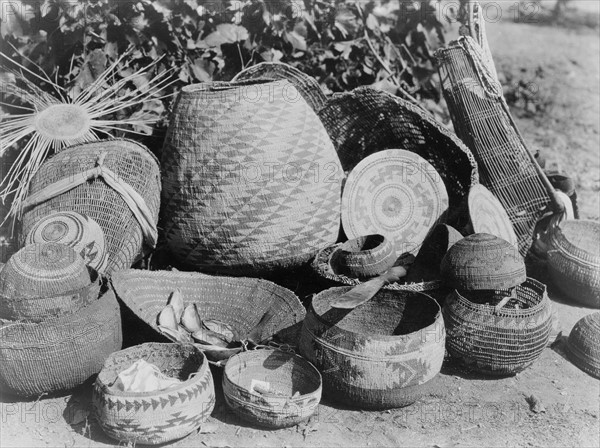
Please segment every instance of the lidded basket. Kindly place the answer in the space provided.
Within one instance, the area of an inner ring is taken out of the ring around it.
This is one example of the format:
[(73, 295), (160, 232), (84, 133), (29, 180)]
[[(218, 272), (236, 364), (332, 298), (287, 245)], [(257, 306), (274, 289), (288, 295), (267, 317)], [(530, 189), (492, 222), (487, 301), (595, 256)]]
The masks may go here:
[(306, 262), (321, 249), (336, 241), (339, 231), (342, 170), (332, 142), (316, 114), (288, 81), (255, 80), (229, 83), (215, 82), (183, 87), (176, 102), (162, 153), (163, 185), (161, 220), (164, 240), (173, 257), (174, 264), (191, 269), (239, 275), (255, 275), (281, 268), (290, 268)]
[(508, 242), (498, 237), (484, 233), (477, 233), (468, 236), (455, 243), (448, 251), (442, 260), (441, 267), (442, 276), (455, 288), (461, 290), (504, 290), (512, 288), (526, 281), (526, 269), (524, 260), (520, 255), (517, 248)]
[(600, 379), (600, 312), (595, 312), (580, 319), (574, 326), (569, 335), (567, 345), (567, 353), (572, 362), (582, 370), (594, 377)]

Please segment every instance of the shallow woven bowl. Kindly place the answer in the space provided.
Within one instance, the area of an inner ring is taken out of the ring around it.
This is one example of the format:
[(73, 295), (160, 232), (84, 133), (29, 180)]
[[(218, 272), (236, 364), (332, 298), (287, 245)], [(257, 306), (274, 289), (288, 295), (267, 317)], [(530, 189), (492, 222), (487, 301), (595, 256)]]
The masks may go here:
[(53, 243), (37, 243), (26, 246), (11, 257), (0, 273), (0, 318), (12, 320), (21, 320), (31, 322), (40, 322), (46, 319), (73, 313), (96, 300), (100, 291), (100, 278), (95, 270), (86, 266), (84, 260), (69, 246)]
[(600, 380), (600, 312), (595, 312), (580, 319), (572, 329), (567, 342), (567, 353), (572, 362), (582, 370), (594, 377)]
[(332, 399), (355, 407), (369, 409), (380, 409), (406, 406), (414, 402), (428, 390), (431, 381), (440, 371), (445, 351), (445, 329), (439, 305), (427, 295), (414, 292), (381, 290), (369, 301), (352, 310), (333, 309), (330, 304), (351, 287), (330, 288), (315, 296), (303, 325), (300, 341), (300, 353), (322, 372), (324, 393)]
[[(261, 341), (275, 336), (283, 342), (296, 344), (299, 331), (305, 315), (305, 310), (297, 296), (289, 290), (264, 279), (237, 277), (219, 277), (196, 273), (173, 271), (145, 271), (132, 269), (114, 273), (111, 280), (117, 295), (134, 314), (144, 323), (158, 333), (157, 316), (166, 305), (171, 293), (177, 289), (181, 290), (185, 305), (195, 303), (203, 319), (215, 319), (228, 324), (239, 337), (244, 338), (256, 327), (266, 313), (270, 313), (262, 329), (262, 333), (259, 337)], [(205, 353), (210, 360), (217, 361), (228, 358), (240, 350), (210, 350), (206, 346), (198, 345)]]
[(548, 342), (552, 326), (552, 312), (545, 285), (529, 277), (523, 284), (516, 287), (516, 295), (519, 302), (526, 304), (529, 308), (515, 309), (506, 307), (496, 310), (494, 304), (476, 303), (455, 291), (447, 297), (443, 310), (445, 323), (447, 330), (447, 349), (450, 354), (474, 370), (490, 375), (502, 376), (515, 374), (522, 371), (538, 359)]
[(0, 391), (26, 397), (38, 396), (43, 393), (50, 393), (68, 390), (80, 385), (93, 375), (99, 372), (108, 355), (122, 347), (121, 317), (119, 305), (112, 291), (108, 291), (96, 301), (72, 314), (38, 323), (23, 323), (4, 320), (0, 322)]
[(524, 260), (520, 255), (517, 248), (508, 242), (498, 237), (488, 234), (480, 233), (467, 236), (453, 245), (442, 259), (441, 268), (442, 277), (453, 287), (460, 290), (502, 290), (512, 288), (526, 281), (526, 269)]
[(548, 264), (550, 276), (557, 287), (570, 298), (582, 304), (596, 308), (600, 308), (600, 223), (589, 220), (569, 220), (562, 223), (552, 231), (549, 239)]
[[(207, 360), (203, 353), (191, 344), (153, 343), (146, 343), (114, 353), (108, 357), (94, 384), (93, 400), (96, 417), (105, 433), (114, 439), (127, 443), (156, 445), (179, 439), (198, 429), (211, 413), (215, 404), (215, 395), (213, 379)], [(181, 384), (166, 390), (150, 392), (125, 392), (112, 387), (118, 374), (140, 359), (155, 365), (167, 376), (182, 380)]]
[[(241, 353), (230, 358), (224, 369), (223, 378), (223, 390), (226, 403), (238, 415), (248, 421), (264, 427), (273, 428), (280, 428), (293, 426), (310, 417), (316, 410), (321, 398), (322, 388), (321, 375), (313, 365), (298, 355), (278, 350), (255, 350)], [(275, 394), (261, 394), (253, 389), (253, 380), (260, 381), (262, 386)]]
[(360, 278), (376, 276), (384, 272), (394, 265), (396, 258), (393, 244), (385, 236), (377, 234), (373, 234), (352, 239), (342, 243), (338, 250), (333, 256), (332, 262), (337, 264), (341, 272), (352, 277), (356, 277)]

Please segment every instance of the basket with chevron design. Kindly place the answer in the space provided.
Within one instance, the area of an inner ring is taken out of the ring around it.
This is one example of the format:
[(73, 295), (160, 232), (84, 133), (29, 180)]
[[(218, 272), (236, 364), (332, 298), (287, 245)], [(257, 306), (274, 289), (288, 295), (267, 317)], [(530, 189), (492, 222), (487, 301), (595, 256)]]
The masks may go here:
[[(198, 429), (211, 413), (215, 404), (215, 394), (213, 380), (206, 357), (193, 344), (145, 343), (112, 354), (106, 361), (95, 382), (93, 393), (93, 402), (96, 416), (103, 430), (112, 438), (126, 443), (155, 445), (179, 439)], [(181, 384), (164, 390), (153, 392), (124, 392), (112, 386), (118, 374), (140, 359), (155, 365), (166, 375), (181, 380)]]
[(500, 302), (504, 294), (499, 291), (497, 297), (489, 297), (489, 303), (476, 297), (481, 291), (470, 292), (471, 298), (465, 297), (466, 292), (455, 291), (448, 296), (443, 309), (444, 319), (447, 330), (447, 349), (450, 354), (472, 369), (488, 375), (505, 376), (515, 374), (525, 369), (538, 359), (549, 340), (552, 324), (552, 312), (545, 285), (530, 277), (525, 282), (515, 287), (514, 301), (518, 302), (519, 307), (500, 307)]
[(258, 275), (284, 268), (292, 268), (307, 262), (321, 249), (335, 242), (339, 232), (342, 170), (332, 142), (316, 114), (288, 80), (255, 80), (230, 83), (216, 82), (187, 86), (182, 89), (174, 108), (162, 153), (163, 187), (161, 217), (164, 243), (173, 256), (172, 263), (181, 268), (234, 275)]

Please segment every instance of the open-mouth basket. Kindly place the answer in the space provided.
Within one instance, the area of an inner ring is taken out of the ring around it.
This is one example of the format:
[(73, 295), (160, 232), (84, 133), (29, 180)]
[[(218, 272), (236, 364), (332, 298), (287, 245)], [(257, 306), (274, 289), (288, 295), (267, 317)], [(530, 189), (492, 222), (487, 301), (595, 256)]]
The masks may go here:
[[(146, 343), (114, 353), (108, 357), (94, 384), (93, 401), (96, 417), (105, 433), (112, 438), (125, 443), (156, 445), (179, 439), (197, 430), (210, 415), (215, 405), (215, 393), (212, 375), (205, 355), (192, 344)], [(157, 366), (164, 375), (181, 380), (181, 384), (164, 390), (148, 392), (132, 392), (122, 391), (112, 387), (119, 373), (128, 368), (140, 359)]]

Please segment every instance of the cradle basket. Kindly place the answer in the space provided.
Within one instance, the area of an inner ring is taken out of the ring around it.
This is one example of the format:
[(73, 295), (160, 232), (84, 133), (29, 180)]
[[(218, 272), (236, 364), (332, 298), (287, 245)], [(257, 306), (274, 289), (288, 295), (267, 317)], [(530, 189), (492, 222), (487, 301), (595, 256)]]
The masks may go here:
[(450, 354), (474, 370), (490, 375), (500, 376), (513, 375), (525, 369), (538, 359), (548, 342), (552, 326), (552, 312), (545, 285), (529, 277), (523, 284), (516, 287), (516, 293), (518, 300), (525, 303), (529, 308), (517, 309), (503, 308), (497, 311), (493, 305), (476, 303), (466, 298), (456, 290), (447, 297), (443, 310), (445, 324), (447, 331), (447, 349)]
[[(97, 419), (106, 434), (121, 442), (154, 445), (168, 442), (179, 439), (198, 429), (211, 413), (215, 404), (215, 393), (212, 375), (206, 358), (202, 352), (191, 344), (146, 343), (114, 353), (108, 357), (94, 384), (93, 403)], [(140, 359), (156, 365), (164, 375), (182, 380), (181, 384), (165, 390), (149, 392), (125, 392), (112, 387), (119, 373), (128, 368)]]
[[(267, 428), (281, 428), (293, 426), (307, 419), (315, 412), (320, 401), (322, 392), (321, 375), (315, 367), (298, 355), (278, 350), (252, 350), (233, 356), (226, 364), (223, 375), (223, 390), (226, 404), (238, 415), (248, 421)], [(259, 380), (268, 391), (262, 394), (253, 389), (253, 380)]]
[(296, 89), (287, 81), (254, 80), (234, 83), (209, 83), (187, 86), (183, 88), (176, 102), (162, 153), (163, 189), (161, 219), (165, 244), (172, 255), (174, 264), (182, 268), (236, 275), (259, 275), (304, 264), (320, 249), (336, 241), (339, 229), (342, 172), (332, 144), (319, 119), (301, 96), (287, 97)]
[(578, 321), (570, 332), (567, 344), (567, 354), (574, 364), (587, 373), (595, 378), (600, 379), (600, 312), (596, 312), (582, 318)]
[(119, 306), (112, 291), (108, 291), (93, 303), (72, 314), (38, 323), (24, 323), (2, 320), (0, 328), (0, 388), (4, 392), (26, 397), (31, 397), (46, 393), (65, 391), (82, 384), (91, 376), (99, 372), (108, 355), (122, 347), (121, 319)]
[(108, 260), (103, 274), (130, 267), (133, 263), (142, 257), (147, 249), (155, 244), (160, 198), (160, 176), (158, 162), (148, 149), (136, 142), (123, 139), (113, 139), (71, 146), (47, 160), (33, 178), (25, 204), (25, 212), (22, 219), (22, 242), (36, 223), (42, 218), (56, 211), (72, 211), (88, 216), (99, 224), (105, 235)]
[(381, 290), (369, 301), (352, 310), (333, 309), (330, 304), (351, 287), (330, 288), (315, 296), (303, 325), (300, 341), (300, 353), (322, 372), (324, 393), (334, 399), (358, 408), (377, 409), (407, 406), (414, 402), (427, 391), (431, 380), (439, 373), (444, 358), (445, 330), (439, 305), (427, 295), (413, 292)]

